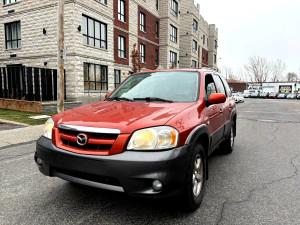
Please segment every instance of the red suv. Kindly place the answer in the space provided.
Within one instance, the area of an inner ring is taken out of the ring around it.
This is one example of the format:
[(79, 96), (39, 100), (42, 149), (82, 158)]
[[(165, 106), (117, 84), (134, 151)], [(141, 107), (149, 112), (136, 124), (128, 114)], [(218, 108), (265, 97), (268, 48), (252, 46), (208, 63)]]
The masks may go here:
[(236, 121), (237, 117), (235, 102), (226, 80), (215, 71), (207, 69), (177, 69), (175, 70), (162, 70), (142, 72), (129, 77), (103, 101), (98, 102), (76, 108), (54, 116), (46, 122), (43, 136), (37, 141), (35, 159), (40, 171), (45, 175), (58, 177), (69, 181), (104, 189), (123, 192), (133, 196), (145, 196), (158, 197), (176, 195), (181, 195), (188, 210), (196, 210), (203, 198), (205, 181), (208, 177), (208, 156), (217, 148), (226, 153), (232, 153), (236, 131)]

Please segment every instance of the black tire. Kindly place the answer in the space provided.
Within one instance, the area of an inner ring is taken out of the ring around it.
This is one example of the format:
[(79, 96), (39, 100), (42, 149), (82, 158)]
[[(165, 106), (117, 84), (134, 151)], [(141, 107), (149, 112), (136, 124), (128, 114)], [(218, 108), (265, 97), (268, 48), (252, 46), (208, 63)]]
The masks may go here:
[(234, 131), (235, 125), (232, 121), (232, 125), (230, 129), (230, 132), (227, 138), (220, 146), (220, 152), (224, 154), (230, 154), (232, 153), (234, 148), (235, 138)]
[[(199, 208), (203, 199), (205, 189), (206, 173), (206, 165), (204, 149), (202, 145), (200, 144), (196, 144), (194, 148), (190, 159), (184, 187), (183, 200), (184, 210), (189, 212), (193, 212)], [(196, 173), (201, 176), (195, 176), (196, 164), (197, 160), (200, 161), (199, 171), (196, 172)], [(196, 182), (195, 184), (196, 181), (199, 186), (196, 187), (201, 187), (199, 190), (195, 188)], [(201, 185), (199, 185), (200, 181), (201, 179)]]

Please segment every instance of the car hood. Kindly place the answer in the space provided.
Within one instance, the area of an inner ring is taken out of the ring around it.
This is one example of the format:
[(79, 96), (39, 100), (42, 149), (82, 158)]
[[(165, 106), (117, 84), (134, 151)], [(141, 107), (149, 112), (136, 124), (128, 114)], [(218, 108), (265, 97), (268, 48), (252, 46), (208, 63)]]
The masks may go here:
[(121, 133), (131, 133), (136, 130), (146, 127), (158, 126), (166, 124), (169, 120), (182, 111), (195, 104), (196, 103), (172, 103), (150, 102), (126, 102), (106, 101), (103, 101), (79, 107), (57, 115), (53, 117), (56, 127), (62, 124), (69, 125), (93, 127), (117, 129), (121, 130)]

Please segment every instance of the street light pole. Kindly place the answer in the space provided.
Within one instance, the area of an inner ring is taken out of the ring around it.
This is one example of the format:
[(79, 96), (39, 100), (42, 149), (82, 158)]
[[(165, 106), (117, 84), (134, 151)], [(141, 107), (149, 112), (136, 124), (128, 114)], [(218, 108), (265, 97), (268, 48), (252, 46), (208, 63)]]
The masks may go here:
[(57, 72), (58, 77), (57, 82), (58, 80), (57, 91), (57, 109), (58, 113), (63, 112), (64, 110), (64, 0), (58, 0), (58, 41), (57, 68), (58, 74)]

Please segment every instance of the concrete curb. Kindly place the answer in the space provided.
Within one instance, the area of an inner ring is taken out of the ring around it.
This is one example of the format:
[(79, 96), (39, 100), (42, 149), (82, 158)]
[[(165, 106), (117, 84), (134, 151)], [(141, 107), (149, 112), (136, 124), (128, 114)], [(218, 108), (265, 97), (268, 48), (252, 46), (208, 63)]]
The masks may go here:
[(11, 145), (14, 145), (35, 141), (42, 135), (44, 125), (38, 125), (36, 126), (28, 126), (23, 128), (19, 128), (10, 130), (6, 130), (0, 131), (0, 148), (2, 148), (7, 147)]
[(0, 123), (12, 124), (13, 125), (23, 126), (27, 127), (30, 126), (30, 125), (23, 123), (12, 121), (8, 120), (0, 119)]

